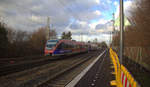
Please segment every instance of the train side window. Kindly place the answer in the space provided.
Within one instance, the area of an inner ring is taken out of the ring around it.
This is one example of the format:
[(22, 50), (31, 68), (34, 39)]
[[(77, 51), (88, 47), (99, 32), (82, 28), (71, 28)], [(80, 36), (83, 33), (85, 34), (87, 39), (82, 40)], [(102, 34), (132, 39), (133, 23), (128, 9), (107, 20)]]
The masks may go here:
[(62, 44), (58, 45), (57, 49), (61, 49), (61, 45)]
[(67, 49), (69, 48), (68, 43), (64, 43), (64, 48)]
[(66, 48), (65, 43), (62, 43), (62, 49), (65, 49)]
[(64, 49), (64, 43), (61, 43), (58, 47), (58, 49)]
[(64, 50), (65, 49), (67, 48), (67, 44), (65, 42), (63, 45)]

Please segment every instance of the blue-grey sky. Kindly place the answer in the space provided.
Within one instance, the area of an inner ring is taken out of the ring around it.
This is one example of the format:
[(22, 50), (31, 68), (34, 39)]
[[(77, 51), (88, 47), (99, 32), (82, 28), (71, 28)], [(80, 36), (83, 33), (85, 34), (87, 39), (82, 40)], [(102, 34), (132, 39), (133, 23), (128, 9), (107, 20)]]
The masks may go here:
[[(99, 41), (108, 40), (109, 38), (108, 32), (111, 31), (111, 24), (107, 24), (112, 20), (112, 15), (113, 11), (115, 13), (115, 17), (117, 17), (119, 12), (119, 0), (0, 0), (0, 12), (1, 20), (3, 20), (9, 26), (15, 29), (25, 30), (30, 32), (36, 30), (41, 27), (46, 26), (47, 17), (49, 16), (50, 18), (51, 27), (55, 28), (58, 34), (58, 36), (64, 31), (70, 31), (74, 34), (73, 38), (75, 39), (79, 39), (79, 34), (82, 33), (85, 35), (85, 40), (90, 40), (94, 38), (98, 38)], [(132, 1), (130, 0), (124, 0), (125, 10), (129, 10), (129, 8), (131, 5)], [(98, 35), (102, 34), (101, 35), (101, 36)]]

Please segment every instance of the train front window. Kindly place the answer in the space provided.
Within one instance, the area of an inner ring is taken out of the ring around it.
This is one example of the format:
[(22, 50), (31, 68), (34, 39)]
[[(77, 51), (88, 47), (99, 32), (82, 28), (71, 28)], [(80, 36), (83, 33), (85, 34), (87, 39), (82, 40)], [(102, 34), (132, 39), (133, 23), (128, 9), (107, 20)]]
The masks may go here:
[(54, 40), (56, 41), (52, 40), (54, 41), (48, 41), (46, 45), (46, 49), (51, 49), (56, 46), (56, 45), (58, 41)]
[(53, 49), (51, 48), (55, 47), (56, 44), (47, 44), (46, 47), (48, 49)]

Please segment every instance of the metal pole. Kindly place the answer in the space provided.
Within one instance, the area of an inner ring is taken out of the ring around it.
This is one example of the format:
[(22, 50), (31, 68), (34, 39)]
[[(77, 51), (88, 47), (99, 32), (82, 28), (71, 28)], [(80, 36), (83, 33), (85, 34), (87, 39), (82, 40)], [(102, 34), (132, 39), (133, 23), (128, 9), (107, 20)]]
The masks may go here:
[(81, 42), (83, 42), (83, 33), (81, 33)]
[(111, 48), (111, 34), (112, 32), (110, 30), (110, 38), (109, 43)]
[(113, 37), (115, 34), (115, 28), (114, 23), (115, 25), (115, 21), (114, 12), (112, 15), (113, 17), (113, 21), (112, 19), (113, 25), (113, 29), (112, 34), (113, 32), (112, 36), (113, 34), (112, 39), (112, 47), (114, 47), (114, 43), (113, 40), (114, 42)]
[(48, 39), (50, 39), (50, 17), (47, 18), (47, 23), (48, 35)]
[(124, 46), (123, 42), (124, 42), (123, 40), (124, 36), (123, 38), (124, 34), (123, 36), (124, 30), (124, 10), (123, 6), (124, 8), (123, 4), (123, 0), (120, 0), (120, 62), (122, 65), (123, 52), (123, 46)]

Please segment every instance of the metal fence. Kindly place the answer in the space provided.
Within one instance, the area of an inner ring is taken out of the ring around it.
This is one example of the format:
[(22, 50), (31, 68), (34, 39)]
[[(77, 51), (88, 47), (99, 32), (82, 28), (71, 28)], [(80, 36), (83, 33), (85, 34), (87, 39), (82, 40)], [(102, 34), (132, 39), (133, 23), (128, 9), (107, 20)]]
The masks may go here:
[[(139, 64), (143, 67), (150, 71), (150, 47), (125, 47), (124, 50), (124, 55), (135, 62)], [(114, 47), (114, 49), (118, 52), (119, 52), (119, 48), (118, 47)]]

